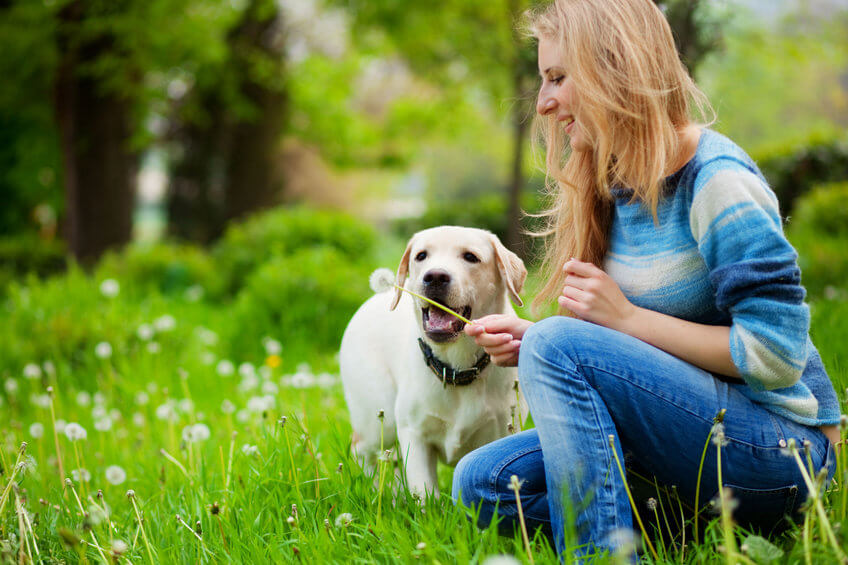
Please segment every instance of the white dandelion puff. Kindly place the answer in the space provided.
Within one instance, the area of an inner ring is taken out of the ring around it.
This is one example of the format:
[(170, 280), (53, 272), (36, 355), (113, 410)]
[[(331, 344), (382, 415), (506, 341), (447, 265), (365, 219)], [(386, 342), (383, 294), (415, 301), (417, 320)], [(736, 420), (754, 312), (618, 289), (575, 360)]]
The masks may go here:
[(207, 440), (211, 434), (210, 429), (205, 424), (197, 423), (197, 424), (186, 426), (182, 431), (182, 439), (188, 442), (194, 443)]
[(39, 408), (49, 408), (50, 404), (50, 396), (47, 394), (33, 394), (30, 396), (30, 400), (33, 405)]
[(280, 342), (270, 337), (267, 336), (263, 338), (262, 343), (267, 355), (279, 355), (282, 351), (282, 346)]
[(369, 276), (369, 285), (373, 292), (378, 294), (381, 293), (386, 292), (394, 288), (395, 276), (391, 270), (387, 268), (378, 268)]
[(115, 465), (109, 465), (105, 470), (105, 475), (107, 482), (113, 485), (120, 485), (126, 481), (127, 475), (125, 471), (122, 467)]
[(56, 433), (64, 433), (67, 426), (66, 420), (62, 419), (57, 419), (55, 422), (55, 429)]
[(134, 398), (136, 405), (140, 406), (144, 406), (148, 404), (150, 399), (149, 394), (143, 391), (137, 392)]
[(4, 383), (4, 388), (8, 395), (15, 395), (19, 389), (19, 386), (16, 380), (12, 378), (7, 378)]
[(92, 418), (97, 419), (102, 418), (108, 415), (108, 411), (105, 406), (101, 405), (96, 405), (92, 410)]
[(179, 411), (186, 413), (191, 413), (194, 409), (194, 404), (192, 400), (188, 398), (184, 398), (179, 400), (177, 406)]
[(167, 332), (175, 329), (177, 323), (175, 318), (169, 314), (166, 314), (161, 316), (154, 320), (153, 325), (156, 331), (161, 332)]
[(225, 359), (220, 361), (219, 361), (216, 367), (216, 370), (219, 375), (223, 377), (228, 377), (234, 374), (235, 370), (235, 366), (230, 360)]
[(276, 403), (275, 397), (270, 395), (265, 395), (263, 396), (254, 396), (249, 399), (247, 405), (247, 410), (254, 413), (261, 413), (273, 409)]
[(71, 422), (64, 426), (64, 433), (69, 440), (73, 442), (87, 439), (87, 433), (85, 429), (79, 424), (75, 422)]
[(99, 288), (102, 295), (108, 298), (114, 298), (119, 294), (120, 290), (120, 286), (118, 282), (114, 279), (109, 278), (102, 281)]
[(83, 482), (89, 482), (91, 478), (91, 473), (87, 470), (83, 468), (78, 469), (73, 469), (71, 472), (74, 481), (78, 483)]
[(29, 432), (30, 436), (36, 439), (43, 437), (44, 433), (44, 426), (41, 422), (36, 422), (31, 424), (29, 428)]
[(225, 399), (222, 403), (220, 409), (222, 413), (227, 414), (231, 414), (235, 412), (236, 408), (234, 404), (228, 399)]
[(31, 380), (39, 379), (42, 375), (42, 371), (39, 365), (35, 363), (28, 363), (23, 370), (23, 375), (26, 379)]
[(146, 349), (148, 353), (155, 355), (161, 352), (161, 344), (155, 341), (151, 341), (146, 345)]
[(270, 381), (264, 381), (261, 387), (261, 392), (266, 395), (270, 395), (274, 396), (278, 394), (280, 388), (274, 382)]
[(153, 327), (149, 324), (143, 323), (136, 329), (136, 334), (139, 339), (143, 341), (150, 341), (154, 336), (155, 332)]
[(145, 416), (141, 413), (135, 412), (132, 417), (132, 421), (135, 426), (139, 428), (143, 428), (146, 424), (146, 420)]
[(99, 343), (95, 346), (95, 354), (98, 358), (103, 359), (107, 359), (111, 357), (113, 352), (112, 347), (109, 343), (104, 341)]
[(127, 543), (123, 541), (115, 538), (112, 542), (111, 548), (113, 555), (118, 556), (122, 555), (128, 551), (129, 547)]
[(48, 376), (53, 377), (56, 375), (56, 371), (55, 366), (50, 360), (44, 362), (42, 366), (43, 366), (44, 371)]
[(198, 302), (204, 297), (205, 291), (203, 287), (199, 285), (195, 284), (187, 288), (184, 292), (184, 298), (189, 302)]
[(342, 513), (337, 516), (335, 523), (336, 527), (347, 527), (354, 519), (351, 513)]
[(106, 400), (106, 398), (104, 394), (100, 392), (96, 392), (93, 396), (93, 401), (95, 405), (101, 405), (105, 404)]
[(94, 421), (94, 427), (97, 431), (104, 432), (109, 431), (112, 427), (112, 419), (107, 416)]
[(256, 369), (254, 365), (248, 362), (244, 362), (239, 365), (238, 370), (239, 375), (244, 378), (250, 377), (252, 376), (256, 376)]
[(258, 446), (249, 444), (244, 444), (242, 447), (242, 453), (247, 456), (253, 456), (258, 455), (259, 451)]
[(216, 360), (216, 357), (214, 353), (207, 351), (203, 351), (200, 356), (201, 363), (207, 366), (210, 366), (214, 364)]
[(92, 400), (91, 394), (86, 391), (81, 391), (76, 394), (76, 403), (81, 407), (86, 407), (90, 405)]
[(166, 403), (157, 407), (155, 411), (156, 418), (160, 420), (174, 422), (178, 421), (178, 416), (174, 407), (171, 403)]

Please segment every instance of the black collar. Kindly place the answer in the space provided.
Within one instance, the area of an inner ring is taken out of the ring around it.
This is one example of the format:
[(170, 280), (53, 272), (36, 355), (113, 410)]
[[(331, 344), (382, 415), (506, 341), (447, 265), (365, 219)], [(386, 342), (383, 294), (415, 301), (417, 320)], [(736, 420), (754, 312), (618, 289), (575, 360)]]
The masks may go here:
[(470, 384), (474, 381), (490, 362), (490, 358), (489, 354), (485, 353), (480, 357), (474, 366), (469, 369), (459, 371), (451, 367), (440, 360), (435, 356), (429, 345), (425, 343), (423, 339), (419, 338), (418, 342), (425, 359), (427, 365), (444, 385), (451, 384), (455, 386), (462, 386)]

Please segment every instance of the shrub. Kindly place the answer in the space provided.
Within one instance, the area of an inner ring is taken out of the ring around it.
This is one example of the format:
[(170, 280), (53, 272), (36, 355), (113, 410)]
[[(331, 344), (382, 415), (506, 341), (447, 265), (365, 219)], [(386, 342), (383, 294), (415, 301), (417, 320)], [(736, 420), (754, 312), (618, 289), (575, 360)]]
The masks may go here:
[(166, 243), (159, 243), (150, 245), (137, 244), (128, 246), (119, 252), (109, 252), (100, 262), (96, 270), (96, 279), (117, 278), (124, 289), (131, 294), (144, 294), (155, 291), (170, 295), (193, 292), (195, 288), (203, 288), (202, 292), (217, 296), (221, 293), (224, 283), (216, 265), (210, 256), (201, 248), (190, 244)]
[(824, 183), (840, 181), (848, 178), (848, 138), (842, 139), (814, 140), (809, 145), (799, 148), (782, 148), (766, 156), (758, 156), (758, 165), (778, 197), (783, 215), (787, 215), (794, 210), (797, 199), (815, 187)]
[(799, 261), (802, 271), (804, 285), (811, 294), (819, 295), (828, 287), (845, 288), (848, 283), (848, 216), (848, 182), (820, 186), (798, 200), (795, 214), (790, 219), (787, 230), (787, 235), (799, 253)]
[(255, 270), (267, 261), (291, 254), (301, 249), (313, 247), (329, 247), (337, 250), (350, 261), (371, 261), (377, 239), (374, 229), (360, 221), (344, 213), (314, 210), (301, 207), (277, 209), (258, 214), (243, 222), (231, 225), (212, 253), (223, 277), (227, 291), (235, 295)]
[(238, 358), (258, 353), (262, 337), (266, 335), (274, 336), (282, 341), (284, 357), (337, 351), (343, 331), (354, 312), (369, 294), (368, 282), (371, 266), (350, 262), (347, 255), (330, 246), (304, 248), (288, 256), (275, 257), (257, 269), (248, 279), (235, 301), (230, 326), (231, 334), (223, 339), (232, 348), (231, 357)]
[(67, 267), (64, 243), (58, 240), (45, 240), (34, 234), (25, 234), (12, 237), (0, 237), (0, 296), (12, 281), (32, 274), (43, 277), (62, 271)]

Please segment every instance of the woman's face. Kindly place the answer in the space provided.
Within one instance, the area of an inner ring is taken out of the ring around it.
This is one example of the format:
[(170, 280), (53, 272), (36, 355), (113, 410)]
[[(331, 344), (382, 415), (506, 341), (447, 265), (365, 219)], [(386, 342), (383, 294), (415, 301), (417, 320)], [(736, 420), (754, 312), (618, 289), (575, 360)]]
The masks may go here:
[(562, 56), (556, 41), (551, 39), (540, 38), (538, 45), (538, 64), (542, 81), (537, 101), (537, 112), (541, 115), (552, 115), (556, 120), (564, 125), (564, 131), (569, 137), (571, 148), (575, 151), (590, 151), (592, 147), (586, 132), (585, 124), (582, 124), (577, 110), (577, 95), (572, 80), (566, 76), (562, 63)]

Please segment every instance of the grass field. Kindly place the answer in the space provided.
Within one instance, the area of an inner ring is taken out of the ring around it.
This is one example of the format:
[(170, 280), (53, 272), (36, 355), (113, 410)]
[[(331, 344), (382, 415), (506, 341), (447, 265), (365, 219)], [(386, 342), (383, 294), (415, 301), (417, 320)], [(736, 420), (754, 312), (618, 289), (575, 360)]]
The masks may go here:
[[(495, 555), (510, 555), (522, 563), (555, 563), (554, 552), (544, 539), (530, 532), (529, 553), (519, 532), (513, 537), (498, 537), (494, 528), (478, 530), (447, 496), (420, 504), (401, 490), (387, 469), (382, 494), (348, 456), (350, 431), (334, 355), (289, 347), (269, 334), (237, 358), (228, 358), (221, 336), (231, 333), (231, 313), (226, 305), (211, 305), (192, 294), (139, 296), (97, 279), (78, 274), (70, 284), (36, 292), (24, 286), (11, 290), (0, 315), (19, 321), (0, 329), (0, 339), (22, 344), (0, 361), (4, 389), (0, 396), (1, 461), (0, 562), (258, 563), (299, 561), (306, 563), (480, 563)], [(720, 517), (714, 517), (701, 543), (654, 542), (659, 558), (645, 552), (643, 562), (835, 563), (848, 542), (845, 477), (841, 472), (825, 497), (826, 516), (812, 508), (805, 523), (769, 543), (737, 529), (735, 541)], [(848, 376), (848, 295), (833, 288), (813, 304), (813, 336), (844, 403)], [(440, 467), (441, 491), (450, 492), (451, 468)], [(34, 335), (11, 335), (25, 318)], [(74, 332), (81, 325), (91, 334), (82, 342)]]

